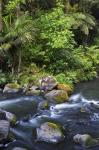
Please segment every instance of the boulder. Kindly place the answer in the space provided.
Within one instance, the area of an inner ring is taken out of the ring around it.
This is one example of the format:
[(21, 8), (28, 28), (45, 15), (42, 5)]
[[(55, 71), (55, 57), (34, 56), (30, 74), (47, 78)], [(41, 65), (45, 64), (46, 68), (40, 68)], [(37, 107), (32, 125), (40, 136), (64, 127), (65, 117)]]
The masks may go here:
[(50, 143), (58, 143), (64, 139), (64, 135), (63, 134), (60, 126), (54, 123), (50, 122), (46, 122), (44, 123), (39, 127), (41, 128), (37, 128), (37, 140), (42, 141), (44, 141)]
[(89, 147), (97, 145), (99, 142), (98, 140), (92, 138), (89, 134), (85, 134), (81, 135), (82, 134), (78, 134), (74, 136), (73, 139), (74, 142), (80, 144), (85, 147)]
[(26, 91), (26, 95), (35, 95), (39, 96), (41, 92), (38, 88), (37, 86), (33, 86)]
[(62, 90), (53, 90), (51, 91), (46, 94), (45, 93), (45, 98), (50, 101), (57, 103), (63, 103), (67, 101), (68, 99), (68, 95), (66, 91)]
[(6, 118), (6, 116), (4, 112), (0, 109), (0, 120), (5, 120)]
[(15, 124), (17, 120), (15, 115), (9, 112), (5, 111), (1, 109), (0, 110), (0, 120), (4, 119), (5, 120), (9, 121), (10, 123)]
[(48, 77), (42, 77), (39, 81), (39, 85), (40, 89), (46, 92), (49, 91), (53, 90), (57, 85), (57, 81), (51, 76), (46, 76)]
[(15, 115), (9, 112), (5, 111), (4, 111), (6, 115), (6, 118), (10, 123), (15, 124), (17, 120)]
[(20, 89), (20, 85), (19, 85), (16, 83), (8, 83), (10, 84), (6, 84), (4, 88), (3, 93), (8, 93), (6, 94), (11, 93), (18, 93)]
[(73, 91), (73, 87), (72, 89), (69, 85), (63, 84), (58, 83), (56, 87), (57, 90), (63, 90), (67, 92), (69, 94), (71, 94)]
[(9, 121), (4, 120), (0, 120), (0, 141), (5, 140), (3, 139), (7, 139), (9, 133), (10, 125)]

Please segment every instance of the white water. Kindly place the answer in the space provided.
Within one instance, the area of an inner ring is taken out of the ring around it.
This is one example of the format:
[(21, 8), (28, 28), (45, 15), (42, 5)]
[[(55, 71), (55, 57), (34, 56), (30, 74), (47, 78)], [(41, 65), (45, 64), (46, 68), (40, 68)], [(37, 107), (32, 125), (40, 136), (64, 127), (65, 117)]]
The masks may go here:
[(51, 106), (50, 109), (51, 113), (51, 117), (53, 117), (53, 118), (61, 116), (62, 113), (70, 111), (74, 111), (79, 110), (83, 108), (86, 112), (91, 112), (88, 110), (88, 106), (91, 107), (98, 109), (99, 109), (99, 101), (93, 100), (88, 100), (84, 98), (81, 94), (82, 93), (77, 93), (79, 94), (73, 95), (71, 96), (69, 100), (70, 101), (65, 103), (59, 104), (54, 105), (56, 106)]

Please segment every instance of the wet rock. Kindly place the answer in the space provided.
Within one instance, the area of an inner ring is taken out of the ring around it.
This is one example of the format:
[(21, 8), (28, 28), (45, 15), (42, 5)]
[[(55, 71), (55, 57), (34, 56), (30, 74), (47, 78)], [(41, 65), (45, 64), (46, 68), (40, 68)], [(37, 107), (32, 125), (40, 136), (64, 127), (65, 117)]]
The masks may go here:
[(9, 132), (10, 127), (10, 123), (8, 121), (4, 120), (0, 120), (0, 141), (5, 140), (3, 139), (7, 139)]
[(27, 150), (27, 149), (19, 147), (16, 147), (11, 150)]
[(2, 112), (0, 108), (0, 120), (2, 120), (6, 119), (5, 113), (3, 111)]
[(38, 106), (38, 110), (44, 110), (49, 109), (49, 106), (48, 101), (44, 101), (40, 102)]
[(26, 93), (26, 95), (35, 95), (39, 96), (41, 91), (37, 89), (39, 88), (36, 86), (32, 86), (31, 89), (30, 87)]
[(15, 115), (9, 112), (6, 112), (5, 110), (6, 118), (10, 123), (15, 124), (17, 120)]
[(50, 91), (54, 89), (57, 85), (57, 81), (51, 76), (46, 76), (48, 77), (43, 77), (43, 78), (39, 80), (40, 88), (40, 89), (46, 91), (44, 92), (49, 91)]
[(5, 111), (1, 109), (0, 110), (0, 114), (2, 114), (1, 118), (0, 119), (4, 119), (8, 121), (13, 124), (15, 124), (17, 120), (15, 115), (9, 112)]
[(68, 96), (67, 92), (66, 92), (63, 90), (53, 90), (49, 92), (50, 93), (45, 94), (45, 98), (50, 101), (52, 101), (56, 103), (62, 103), (67, 101), (68, 100)]
[(80, 144), (85, 147), (89, 147), (97, 145), (99, 143), (98, 140), (92, 138), (89, 134), (85, 134), (81, 135), (82, 134), (78, 134), (74, 136), (73, 139), (74, 142)]
[(26, 95), (31, 96), (29, 95), (34, 95), (39, 96), (40, 95), (40, 91), (38, 90), (32, 90), (34, 91), (30, 90), (32, 91), (28, 91), (27, 90)]
[(60, 84), (58, 83), (56, 87), (57, 90), (63, 90), (67, 92), (69, 94), (71, 94), (73, 92), (73, 88), (72, 88), (68, 85), (64, 84)]
[(46, 122), (44, 123), (39, 127), (41, 128), (37, 128), (37, 139), (41, 141), (44, 141), (50, 143), (57, 143), (63, 140), (64, 138), (64, 136), (62, 132), (61, 127), (54, 123), (50, 122)]
[(0, 93), (2, 93), (2, 89), (0, 87)]
[(8, 83), (10, 84), (6, 84), (4, 88), (3, 93), (9, 93), (7, 94), (12, 93), (18, 93), (20, 89), (20, 85), (19, 85), (16, 83)]

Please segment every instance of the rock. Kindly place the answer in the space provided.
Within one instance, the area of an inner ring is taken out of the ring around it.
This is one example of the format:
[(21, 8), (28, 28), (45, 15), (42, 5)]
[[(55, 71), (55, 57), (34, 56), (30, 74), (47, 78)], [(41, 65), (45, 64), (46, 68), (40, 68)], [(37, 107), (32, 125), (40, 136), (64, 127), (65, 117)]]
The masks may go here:
[(3, 111), (2, 112), (0, 108), (0, 120), (5, 120), (6, 118), (6, 116), (4, 112)]
[(17, 120), (15, 115), (9, 112), (5, 111), (6, 117), (6, 118), (10, 123), (15, 124)]
[(20, 85), (19, 85), (16, 83), (8, 83), (10, 84), (6, 84), (4, 88), (3, 93), (18, 93), (20, 89)]
[(11, 150), (27, 150), (27, 149), (19, 147), (16, 147)]
[(37, 140), (42, 141), (44, 141), (50, 143), (57, 143), (63, 140), (64, 138), (64, 136), (62, 132), (61, 127), (54, 123), (48, 122), (43, 123), (40, 127), (41, 128), (37, 128)]
[(74, 136), (73, 139), (74, 142), (82, 145), (82, 146), (89, 147), (97, 145), (99, 143), (98, 140), (92, 138), (90, 135), (86, 134), (80, 135), (82, 134), (78, 134)]
[[(17, 120), (15, 115), (9, 112), (5, 111), (1, 109), (0, 110), (0, 114), (2, 114), (2, 119), (4, 119), (10, 122), (10, 123), (15, 124)], [(0, 119), (1, 119), (1, 118), (0, 117)]]
[(39, 96), (41, 92), (40, 89), (39, 91), (37, 86), (32, 86), (31, 89), (30, 87), (26, 93), (26, 95), (35, 95)]
[(4, 120), (0, 120), (0, 141), (1, 141), (7, 138), (9, 133), (10, 125), (10, 123), (8, 121)]
[(49, 106), (48, 101), (44, 101), (40, 102), (38, 106), (38, 110), (44, 110), (49, 109)]
[(57, 81), (51, 76), (46, 76), (48, 77), (43, 77), (43, 78), (39, 80), (40, 88), (42, 90), (46, 92), (46, 91), (50, 91), (54, 89), (57, 85)]
[(57, 90), (63, 90), (67, 92), (69, 94), (70, 94), (74, 91), (73, 90), (69, 85), (64, 84), (60, 84), (58, 83), (56, 87)]
[(56, 103), (62, 103), (67, 101), (68, 100), (68, 96), (67, 92), (66, 92), (63, 90), (53, 90), (49, 92), (50, 93), (45, 94), (45, 98), (50, 101), (52, 101)]
[(0, 87), (0, 93), (2, 93), (2, 89)]

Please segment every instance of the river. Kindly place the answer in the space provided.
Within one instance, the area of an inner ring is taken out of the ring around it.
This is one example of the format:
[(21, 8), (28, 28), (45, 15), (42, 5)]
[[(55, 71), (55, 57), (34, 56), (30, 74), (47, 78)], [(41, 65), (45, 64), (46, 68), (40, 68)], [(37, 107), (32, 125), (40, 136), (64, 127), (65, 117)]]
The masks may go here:
[[(80, 133), (81, 134), (87, 133), (91, 135), (96, 138), (99, 138), (99, 103), (98, 105), (99, 97), (99, 79), (95, 79), (95, 80), (87, 82), (83, 82), (75, 86), (75, 88), (74, 93), (70, 96), (69, 101), (68, 103), (59, 104), (50, 106), (50, 109), (46, 111), (38, 111), (38, 103), (44, 100), (42, 97), (38, 96), (27, 96), (21, 95), (10, 97), (1, 97), (0, 100), (0, 108), (2, 108), (10, 112), (14, 113), (17, 117), (18, 121), (16, 125), (15, 126), (10, 128), (10, 132), (14, 135), (15, 139), (13, 142), (5, 143), (4, 149), (3, 147), (2, 150), (10, 150), (14, 147), (17, 146), (21, 146), (26, 148), (29, 150), (87, 150), (79, 145), (75, 145), (72, 141), (72, 137), (76, 134)], [(49, 120), (53, 120), (52, 121), (60, 123), (63, 126), (65, 137), (64, 141), (58, 144), (49, 144), (45, 142), (41, 142), (36, 140), (36, 127), (39, 127), (42, 122), (45, 122)], [(94, 147), (87, 149), (89, 150), (99, 150), (99, 146)]]

